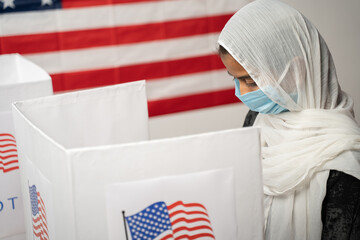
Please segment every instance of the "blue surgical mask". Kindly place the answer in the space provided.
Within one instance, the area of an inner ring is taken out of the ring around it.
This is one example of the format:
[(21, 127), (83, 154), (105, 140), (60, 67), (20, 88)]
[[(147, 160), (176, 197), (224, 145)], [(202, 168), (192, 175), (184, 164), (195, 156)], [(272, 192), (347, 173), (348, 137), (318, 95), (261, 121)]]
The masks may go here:
[(258, 90), (241, 95), (240, 90), (240, 85), (239, 80), (235, 78), (235, 95), (246, 105), (253, 111), (265, 114), (277, 114), (282, 112), (289, 111), (286, 109), (274, 102), (269, 98), (259, 89)]

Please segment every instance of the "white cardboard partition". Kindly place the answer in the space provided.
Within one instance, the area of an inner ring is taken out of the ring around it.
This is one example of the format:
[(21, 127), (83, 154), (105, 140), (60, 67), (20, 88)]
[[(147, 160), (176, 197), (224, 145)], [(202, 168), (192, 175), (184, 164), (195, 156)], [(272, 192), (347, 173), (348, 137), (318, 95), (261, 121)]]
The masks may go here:
[[(116, 183), (124, 183), (141, 180), (149, 180), (163, 176), (167, 182), (167, 177), (189, 174), (199, 174), (205, 171), (212, 171), (222, 169), (232, 169), (234, 173), (234, 194), (235, 198), (238, 239), (263, 239), (263, 229), (262, 184), (259, 139), (259, 129), (255, 128), (246, 129), (238, 129), (167, 139), (156, 140), (112, 146), (104, 148), (73, 149), (69, 151), (73, 168), (73, 172), (76, 212), (79, 239), (98, 239), (102, 236), (109, 236), (105, 229), (107, 227), (105, 211), (106, 207), (104, 193), (104, 186), (107, 190), (110, 185)], [(215, 238), (219, 240), (226, 240), (232, 238)], [(127, 198), (128, 194), (124, 192), (122, 197)], [(223, 206), (219, 204), (218, 208), (219, 212)], [(178, 198), (182, 198), (184, 194), (180, 194)], [(140, 194), (138, 198), (145, 198)], [(163, 194), (168, 195), (167, 190)], [(192, 198), (187, 202), (193, 202)], [(125, 240), (125, 234), (121, 239)]]
[[(133, 84), (118, 85), (115, 91), (113, 87), (93, 92), (77, 93), (66, 96), (59, 96), (18, 103), (14, 104), (14, 117), (19, 148), (19, 154), (22, 170), (22, 177), (24, 198), (39, 200), (44, 210), (32, 213), (30, 200), (24, 202), (28, 240), (33, 237), (33, 227), (32, 216), (46, 216), (49, 239), (81, 239), (85, 240), (114, 239), (114, 231), (120, 230), (120, 239), (126, 239), (123, 225), (116, 228), (119, 210), (124, 209), (131, 215), (157, 200), (161, 200), (171, 205), (176, 200), (185, 203), (201, 203), (206, 207), (214, 234), (217, 240), (240, 239), (263, 239), (262, 183), (259, 140), (259, 128), (239, 129), (189, 136), (151, 141), (147, 139), (147, 120), (146, 99), (139, 97), (138, 88), (144, 89), (144, 84)], [(171, 182), (188, 182), (175, 187), (178, 191), (161, 191), (163, 184)], [(134, 183), (151, 184), (146, 187), (136, 184), (136, 188), (148, 191), (151, 195), (137, 195)], [(220, 223), (226, 215), (231, 223), (226, 232)], [(112, 207), (116, 199), (130, 198), (123, 204), (120, 200), (118, 208)], [(180, 191), (180, 188), (195, 188), (191, 191)], [(208, 182), (210, 186), (203, 187)]]
[(43, 96), (52, 95), (52, 85), (50, 76), (44, 70), (17, 54), (11, 54), (7, 55), (0, 55), (0, 148), (0, 239), (4, 240), (13, 239), (25, 239), (24, 234), (24, 221), (22, 200), (20, 184), (19, 165), (17, 159), (16, 141), (15, 136), (11, 108), (12, 102)]
[[(69, 150), (74, 148), (97, 147), (105, 148), (109, 145), (148, 139), (148, 122), (147, 103), (145, 89), (145, 81), (138, 82), (58, 95), (15, 103), (13, 110), (18, 146), (19, 159), (21, 172), (21, 178), (27, 239), (54, 239), (80, 239), (78, 227), (79, 223), (76, 214), (76, 207), (75, 200), (77, 193), (74, 188), (74, 168)], [(101, 158), (106, 158), (106, 152)]]

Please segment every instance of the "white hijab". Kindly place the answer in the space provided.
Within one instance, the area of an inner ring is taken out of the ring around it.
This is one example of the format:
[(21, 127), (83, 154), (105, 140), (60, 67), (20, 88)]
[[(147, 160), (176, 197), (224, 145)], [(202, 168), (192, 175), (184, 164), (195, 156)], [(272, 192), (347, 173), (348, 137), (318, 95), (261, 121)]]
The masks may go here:
[(275, 115), (259, 114), (254, 125), (262, 127), (262, 149), (265, 202), (265, 215), (267, 222), (266, 239), (320, 239), (321, 231), (321, 204), (326, 192), (326, 182), (330, 168), (342, 171), (360, 179), (360, 129), (354, 119), (353, 108), (353, 101), (339, 86), (332, 57), (325, 42), (313, 24), (296, 10), (279, 1), (273, 0), (257, 0), (240, 9), (228, 22), (220, 34), (218, 43), (226, 49), (247, 71), (263, 92), (273, 101), (284, 107), (290, 111)]

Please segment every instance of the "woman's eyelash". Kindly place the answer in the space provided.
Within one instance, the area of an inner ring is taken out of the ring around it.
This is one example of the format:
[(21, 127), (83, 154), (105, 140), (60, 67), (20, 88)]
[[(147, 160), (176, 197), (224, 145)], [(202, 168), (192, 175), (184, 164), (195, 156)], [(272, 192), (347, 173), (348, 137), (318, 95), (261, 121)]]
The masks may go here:
[(250, 87), (257, 87), (257, 84), (255, 82), (249, 83), (248, 84), (245, 80), (245, 84)]
[[(257, 87), (257, 84), (252, 80), (250, 76), (242, 76), (240, 77), (234, 77), (233, 80), (236, 78), (237, 79), (240, 81), (243, 81), (247, 86), (252, 87)], [(245, 80), (249, 79), (253, 81), (252, 82), (248, 82)]]
[(251, 79), (251, 77), (249, 76), (240, 76), (242, 77), (237, 77), (238, 80), (242, 80)]
[(251, 77), (249, 76), (244, 76), (240, 77), (232, 77), (233, 80), (238, 79), (240, 81), (245, 81), (247, 79), (251, 79)]

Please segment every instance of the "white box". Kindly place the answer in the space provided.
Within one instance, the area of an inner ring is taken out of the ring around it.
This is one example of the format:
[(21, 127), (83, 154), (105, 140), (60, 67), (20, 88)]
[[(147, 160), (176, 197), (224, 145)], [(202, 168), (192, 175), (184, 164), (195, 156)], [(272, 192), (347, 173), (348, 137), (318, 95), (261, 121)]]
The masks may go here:
[(17, 54), (10, 54), (6, 55), (0, 55), (0, 148), (0, 224), (1, 228), (0, 233), (0, 239), (25, 239), (22, 235), (25, 231), (19, 171), (19, 165), (17, 159), (16, 143), (11, 110), (11, 105), (14, 101), (18, 101), (43, 96), (52, 95), (52, 84), (50, 76), (41, 68)]

